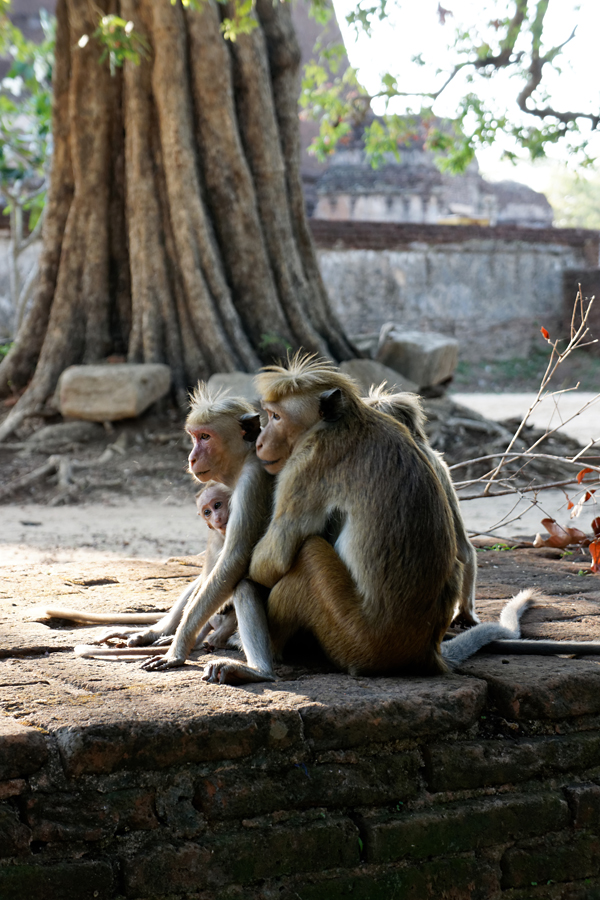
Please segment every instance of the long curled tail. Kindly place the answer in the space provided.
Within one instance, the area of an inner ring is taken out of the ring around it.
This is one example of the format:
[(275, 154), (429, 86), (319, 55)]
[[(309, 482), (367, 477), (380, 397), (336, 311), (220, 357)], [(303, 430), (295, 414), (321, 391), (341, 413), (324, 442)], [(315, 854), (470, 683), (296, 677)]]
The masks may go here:
[(62, 619), (83, 624), (113, 624), (134, 625), (153, 624), (159, 621), (165, 614), (164, 612), (148, 613), (97, 613), (90, 611), (48, 606), (41, 606), (25, 610), (26, 618), (36, 621), (44, 621), (50, 619)]
[(441, 652), (444, 659), (452, 668), (459, 665), (489, 643), (498, 640), (515, 640), (520, 638), (520, 620), (524, 612), (533, 604), (536, 592), (531, 589), (526, 589), (514, 596), (504, 607), (498, 623), (482, 623), (455, 637), (442, 643)]

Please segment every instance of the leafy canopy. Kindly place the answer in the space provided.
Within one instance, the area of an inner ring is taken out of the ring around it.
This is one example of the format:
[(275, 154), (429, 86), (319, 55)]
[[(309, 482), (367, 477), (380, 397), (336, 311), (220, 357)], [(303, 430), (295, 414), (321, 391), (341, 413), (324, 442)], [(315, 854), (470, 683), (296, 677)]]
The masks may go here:
[(51, 148), (51, 81), (54, 58), (54, 20), (44, 10), (40, 10), (40, 19), (45, 38), (40, 45), (27, 40), (19, 29), (13, 25), (6, 14), (8, 7), (6, 0), (0, 0), (0, 55), (11, 58), (12, 63), (6, 77), (2, 80), (0, 94), (0, 192), (8, 202), (6, 210), (10, 211), (15, 204), (30, 212), (30, 228), (34, 227), (43, 207), (45, 195), (46, 167)]
[[(561, 52), (576, 34), (569, 24), (558, 43), (546, 40), (549, 0), (483, 0), (477, 8), (478, 22), (467, 28), (455, 25), (453, 11), (438, 3), (438, 22), (447, 29), (453, 62), (449, 69), (437, 69), (437, 87), (424, 92), (414, 83), (402, 83), (394, 73), (383, 73), (378, 89), (369, 93), (359, 81), (357, 70), (347, 65), (344, 46), (321, 42), (305, 71), (301, 99), (305, 114), (320, 120), (320, 133), (313, 146), (318, 157), (325, 158), (356, 124), (363, 128), (366, 152), (376, 166), (390, 154), (398, 156), (398, 147), (417, 134), (425, 140), (425, 147), (437, 153), (442, 167), (458, 173), (470, 164), (478, 147), (493, 145), (500, 134), (510, 137), (513, 147), (525, 150), (533, 160), (545, 156), (547, 147), (562, 142), (586, 164), (594, 160), (589, 148), (589, 135), (600, 125), (600, 111), (554, 108), (548, 90), (547, 73), (560, 73)], [(113, 73), (127, 61), (136, 64), (151, 51), (145, 37), (134, 29), (134, 24), (115, 15), (100, 15), (94, 34), (80, 36), (79, 45), (83, 48), (91, 38), (102, 46), (101, 60), (107, 60)], [(377, 23), (391, 15), (411, 17), (412, 3), (400, 0), (358, 0), (345, 19), (357, 35), (371, 35)], [(23, 78), (32, 97), (41, 104), (45, 103), (37, 86), (29, 87), (35, 52), (4, 15), (0, 15), (2, 41), (15, 60), (10, 78)], [(221, 28), (224, 38), (234, 41), (241, 35), (251, 33), (257, 24), (253, 0), (217, 0), (224, 7)], [(484, 98), (483, 84), (502, 71), (512, 77), (516, 114), (498, 110)], [(435, 116), (436, 102), (461, 85), (452, 122)], [(333, 14), (332, 0), (310, 0), (310, 14), (324, 27)], [(410, 60), (418, 67), (426, 64), (427, 47), (419, 47)], [(206, 0), (180, 0), (184, 7), (199, 11)], [(0, 14), (7, 11), (8, 0), (0, 0)], [(504, 155), (514, 159), (517, 152), (508, 149)], [(373, 118), (372, 103), (382, 115)], [(400, 99), (403, 103), (402, 113), (397, 112)]]

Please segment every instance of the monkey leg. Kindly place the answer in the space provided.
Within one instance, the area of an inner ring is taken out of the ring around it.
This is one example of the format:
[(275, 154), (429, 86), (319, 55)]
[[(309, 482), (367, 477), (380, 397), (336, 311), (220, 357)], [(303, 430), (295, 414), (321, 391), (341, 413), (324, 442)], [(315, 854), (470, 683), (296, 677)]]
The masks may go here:
[(309, 629), (315, 636), (330, 659), (340, 668), (354, 674), (372, 674), (395, 670), (444, 671), (444, 665), (437, 664), (435, 647), (438, 639), (422, 629), (418, 632), (404, 626), (400, 616), (394, 624), (368, 620), (363, 608), (364, 600), (357, 589), (351, 574), (332, 546), (320, 537), (311, 537), (303, 545), (292, 568), (272, 589), (268, 601), (269, 628), (275, 652), (280, 654), (291, 636), (301, 628)]
[(462, 574), (463, 579), (459, 602), (452, 624), (464, 627), (472, 627), (479, 624), (480, 620), (475, 611), (475, 600), (477, 569), (477, 556), (476, 551), (465, 533), (457, 534), (458, 550), (458, 559), (463, 563)]
[(267, 625), (267, 618), (260, 586), (245, 578), (237, 585), (233, 595), (233, 601), (241, 643), (246, 656), (247, 664), (228, 659), (218, 659), (209, 663), (204, 669), (203, 680), (213, 683), (236, 685), (253, 682), (274, 681), (272, 648)]

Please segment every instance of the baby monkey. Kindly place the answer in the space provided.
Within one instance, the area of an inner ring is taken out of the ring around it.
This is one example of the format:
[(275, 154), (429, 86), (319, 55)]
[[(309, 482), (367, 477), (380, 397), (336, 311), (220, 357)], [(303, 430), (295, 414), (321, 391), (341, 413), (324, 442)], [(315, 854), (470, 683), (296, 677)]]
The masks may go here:
[(229, 518), (229, 501), (232, 493), (231, 489), (220, 483), (211, 481), (207, 483), (205, 487), (196, 494), (196, 501), (198, 512), (210, 529), (218, 531), (221, 535), (225, 536), (227, 523)]
[[(198, 513), (209, 528), (224, 537), (229, 517), (229, 502), (233, 491), (223, 484), (218, 482), (210, 481), (195, 495)], [(229, 647), (239, 648), (237, 641), (232, 637), (237, 629), (237, 620), (232, 603), (227, 603), (217, 614), (213, 615), (202, 629), (196, 641), (196, 647), (203, 643), (211, 649), (223, 649)], [(221, 541), (218, 546), (219, 553), (222, 546)]]

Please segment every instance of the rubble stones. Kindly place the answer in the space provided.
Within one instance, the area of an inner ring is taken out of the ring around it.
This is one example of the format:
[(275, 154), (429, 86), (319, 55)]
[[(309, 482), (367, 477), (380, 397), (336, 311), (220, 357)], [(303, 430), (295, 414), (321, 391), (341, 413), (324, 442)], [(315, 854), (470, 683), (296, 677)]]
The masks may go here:
[(365, 396), (372, 386), (379, 386), (382, 382), (386, 382), (386, 389), (396, 392), (418, 392), (418, 385), (391, 368), (373, 360), (360, 359), (341, 362), (340, 368), (342, 372), (357, 381)]
[(407, 331), (397, 324), (387, 323), (381, 330), (376, 357), (377, 361), (395, 370), (422, 388), (440, 384), (451, 378), (457, 366), (459, 345), (457, 340), (438, 333), (429, 332)]

